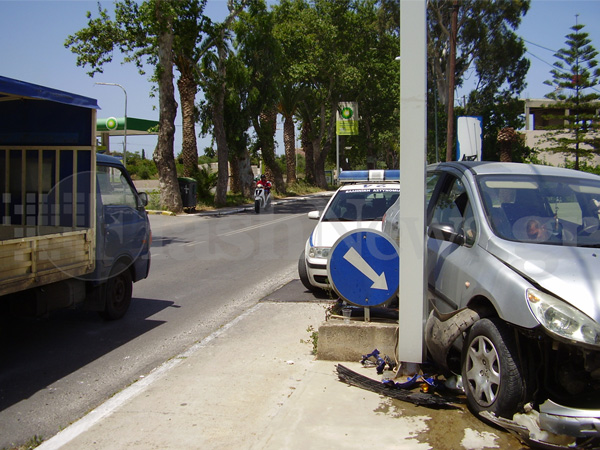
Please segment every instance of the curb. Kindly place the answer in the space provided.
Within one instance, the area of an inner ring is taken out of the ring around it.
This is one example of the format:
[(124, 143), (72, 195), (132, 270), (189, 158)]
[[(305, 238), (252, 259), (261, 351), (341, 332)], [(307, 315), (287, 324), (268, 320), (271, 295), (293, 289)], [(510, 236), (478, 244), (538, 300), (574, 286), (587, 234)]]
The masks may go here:
[(172, 212), (168, 211), (152, 210), (146, 210), (147, 214), (157, 215), (172, 216), (176, 216), (176, 214)]
[[(182, 217), (201, 216), (217, 216), (230, 215), (254, 210), (254, 204), (249, 204), (251, 205), (242, 206), (235, 208), (207, 211), (203, 211), (192, 213), (177, 214), (169, 211), (151, 210), (146, 210), (148, 214), (157, 215)], [(275, 201), (271, 204), (274, 206), (280, 204), (297, 201), (306, 201), (308, 198), (313, 197), (330, 196), (334, 194), (334, 192), (323, 192), (325, 193), (320, 193), (298, 197), (290, 197)]]

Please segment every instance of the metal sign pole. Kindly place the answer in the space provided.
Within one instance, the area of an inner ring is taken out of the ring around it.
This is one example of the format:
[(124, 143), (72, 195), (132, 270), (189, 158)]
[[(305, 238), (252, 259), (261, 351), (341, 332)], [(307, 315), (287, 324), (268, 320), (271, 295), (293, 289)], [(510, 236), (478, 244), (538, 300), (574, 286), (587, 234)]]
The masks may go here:
[(425, 185), (426, 163), (426, 57), (427, 53), (426, 40), (426, 0), (401, 0), (400, 111), (400, 178), (401, 182), (400, 197), (400, 213), (399, 284), (400, 288), (399, 301), (399, 310), (398, 361), (413, 363), (423, 363), (425, 351), (424, 337), (424, 320), (426, 316), (425, 263)]

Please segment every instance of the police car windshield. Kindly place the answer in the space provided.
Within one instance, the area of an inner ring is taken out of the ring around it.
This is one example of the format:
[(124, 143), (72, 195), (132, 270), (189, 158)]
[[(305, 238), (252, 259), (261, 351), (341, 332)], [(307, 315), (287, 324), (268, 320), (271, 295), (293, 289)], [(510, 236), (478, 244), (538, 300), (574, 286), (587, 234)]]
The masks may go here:
[(361, 188), (338, 191), (324, 215), (322, 221), (381, 221), (382, 217), (389, 207), (395, 202), (399, 195), (399, 190), (382, 189), (380, 188), (367, 189)]

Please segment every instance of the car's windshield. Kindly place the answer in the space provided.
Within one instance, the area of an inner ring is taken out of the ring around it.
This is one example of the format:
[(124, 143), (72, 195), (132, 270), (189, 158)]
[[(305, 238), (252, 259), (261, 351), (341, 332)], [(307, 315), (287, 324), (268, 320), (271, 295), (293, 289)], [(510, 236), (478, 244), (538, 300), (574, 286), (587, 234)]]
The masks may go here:
[(600, 247), (600, 179), (595, 180), (547, 176), (538, 176), (495, 175), (478, 177), (478, 183), (487, 219), (494, 232), (502, 238), (515, 241), (546, 244)]
[(336, 194), (323, 217), (322, 221), (380, 221), (387, 210), (395, 201), (399, 195), (399, 188), (395, 190), (376, 188), (367, 189), (363, 188), (357, 188), (357, 189), (341, 190)]

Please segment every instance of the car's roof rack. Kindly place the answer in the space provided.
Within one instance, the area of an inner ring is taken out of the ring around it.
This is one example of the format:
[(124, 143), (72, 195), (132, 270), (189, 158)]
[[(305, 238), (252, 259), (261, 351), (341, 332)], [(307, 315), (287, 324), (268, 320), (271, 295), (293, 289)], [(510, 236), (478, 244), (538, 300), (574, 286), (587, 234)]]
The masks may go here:
[(352, 170), (350, 171), (342, 171), (339, 176), (339, 181), (341, 184), (346, 183), (379, 182), (396, 182), (400, 181), (400, 170)]

